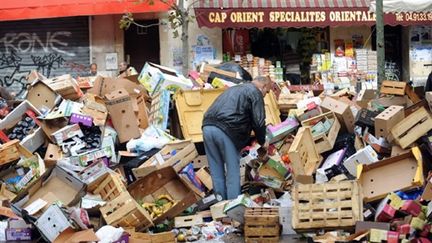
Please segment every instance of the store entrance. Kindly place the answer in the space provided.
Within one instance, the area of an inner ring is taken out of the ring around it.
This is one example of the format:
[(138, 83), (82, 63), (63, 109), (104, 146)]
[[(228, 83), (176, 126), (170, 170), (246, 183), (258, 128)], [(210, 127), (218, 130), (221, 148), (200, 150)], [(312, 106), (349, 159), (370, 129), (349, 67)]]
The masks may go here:
[[(384, 26), (385, 51), (385, 55), (386, 67), (385, 66), (386, 74), (386, 80), (397, 80), (397, 81), (401, 80), (402, 76), (402, 26)], [(375, 25), (372, 31), (372, 49), (376, 51), (376, 36)]]
[(138, 71), (144, 66), (145, 62), (151, 62), (159, 64), (160, 62), (160, 50), (159, 33), (159, 29), (158, 20), (146, 20), (144, 21), (136, 21), (141, 25), (148, 26), (147, 28), (139, 27), (135, 25), (131, 25), (129, 29), (125, 31), (124, 38), (125, 36), (124, 45), (125, 57), (126, 61)]
[(251, 29), (226, 29), (223, 31), (224, 39), (224, 54), (229, 53), (232, 58), (235, 54), (243, 56), (247, 54), (251, 54), (269, 60), (273, 63), (280, 61), (284, 72), (284, 80), (289, 80), (291, 84), (306, 84), (310, 83), (310, 66), (312, 62), (312, 57), (314, 53), (323, 53), (329, 50), (329, 28), (266, 28), (262, 29), (255, 28)]

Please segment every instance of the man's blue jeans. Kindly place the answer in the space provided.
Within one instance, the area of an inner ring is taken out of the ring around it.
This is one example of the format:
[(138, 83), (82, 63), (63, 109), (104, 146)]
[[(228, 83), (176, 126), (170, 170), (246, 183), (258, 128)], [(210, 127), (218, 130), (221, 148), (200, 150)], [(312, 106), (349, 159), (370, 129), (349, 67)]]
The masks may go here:
[[(205, 126), (203, 129), (203, 136), (205, 149), (210, 169), (213, 185), (214, 192), (220, 194), (225, 199), (235, 199), (241, 193), (240, 178), (240, 155), (231, 139), (220, 129), (215, 126)], [(225, 165), (226, 167), (226, 173), (225, 170)]]

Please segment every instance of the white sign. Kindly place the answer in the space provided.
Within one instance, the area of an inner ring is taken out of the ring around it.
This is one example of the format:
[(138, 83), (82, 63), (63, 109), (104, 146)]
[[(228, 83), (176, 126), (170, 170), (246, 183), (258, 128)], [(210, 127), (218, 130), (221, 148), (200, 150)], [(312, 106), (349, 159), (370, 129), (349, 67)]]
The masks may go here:
[(118, 68), (118, 60), (117, 53), (106, 53), (105, 58), (105, 62), (106, 70), (117, 70)]

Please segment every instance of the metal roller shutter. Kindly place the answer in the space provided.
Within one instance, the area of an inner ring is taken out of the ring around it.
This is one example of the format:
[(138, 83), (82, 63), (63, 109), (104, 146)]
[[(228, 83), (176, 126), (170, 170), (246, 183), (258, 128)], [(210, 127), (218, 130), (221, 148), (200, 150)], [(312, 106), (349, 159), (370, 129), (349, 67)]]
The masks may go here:
[(27, 21), (22, 21), (0, 22), (0, 85), (9, 89), (18, 95), (22, 95), (25, 89), (26, 82), (25, 77), (30, 71), (35, 69), (47, 77), (52, 77), (68, 73), (75, 76), (87, 73), (90, 60), (88, 17), (72, 17), (70, 18), (42, 19)]

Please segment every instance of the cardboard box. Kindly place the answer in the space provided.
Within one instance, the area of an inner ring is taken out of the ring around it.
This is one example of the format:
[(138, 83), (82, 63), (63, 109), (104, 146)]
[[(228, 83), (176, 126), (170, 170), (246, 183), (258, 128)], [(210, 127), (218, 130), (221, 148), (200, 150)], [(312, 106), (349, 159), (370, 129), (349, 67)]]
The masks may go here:
[[(174, 97), (178, 116), (182, 132), (184, 138), (192, 140), (194, 143), (203, 141), (202, 132), (202, 122), (204, 114), (217, 98), (225, 89), (211, 89), (205, 90), (189, 90), (176, 93)], [(281, 124), (279, 109), (277, 107), (276, 97), (273, 92), (270, 92), (264, 99), (266, 115), (266, 124)]]
[(135, 98), (140, 95), (147, 92), (145, 88), (135, 79), (127, 77), (128, 78), (114, 78), (104, 77), (98, 76), (95, 81), (93, 88), (89, 89), (87, 92), (95, 95), (101, 97), (105, 97), (105, 95), (113, 92), (119, 89), (125, 89), (129, 93), (132, 98)]
[(231, 201), (227, 200), (223, 200), (225, 201), (221, 201), (211, 206), (210, 205), (210, 209), (213, 220), (218, 220), (227, 217), (227, 216), (224, 212), (225, 205), (229, 203)]
[(39, 80), (35, 81), (37, 82), (32, 83), (32, 84), (28, 90), (28, 91), (26, 99), (28, 101), (32, 104), (40, 111), (48, 111), (55, 107), (55, 105), (59, 102), (61, 97), (47, 85), (43, 82)]
[(128, 92), (124, 89), (120, 89), (110, 93), (105, 96), (107, 100), (107, 107), (115, 129), (117, 132), (120, 143), (126, 142), (134, 138), (138, 138), (141, 134), (138, 125), (136, 116), (133, 111), (132, 100)]
[(357, 104), (362, 108), (367, 108), (368, 106), (369, 101), (375, 98), (375, 96), (376, 90), (368, 89), (361, 89), (356, 99)]
[(366, 109), (363, 108), (357, 112), (357, 114), (355, 118), (355, 125), (358, 126), (362, 127), (364, 129), (368, 128), (369, 130), (373, 132), (375, 129), (375, 117), (380, 113)]
[(62, 159), (63, 155), (61, 148), (54, 144), (49, 143), (48, 145), (44, 159), (44, 161), (46, 164), (46, 166), (51, 167), (55, 166), (58, 160)]
[(43, 174), (37, 181), (22, 192), (12, 201), (13, 205), (12, 206), (15, 211), (21, 216), (21, 209), (26, 209), (30, 215), (36, 215), (40, 210), (45, 211), (49, 206), (56, 201), (61, 201), (64, 205), (73, 206), (78, 203), (80, 199), (85, 193), (85, 184), (73, 175), (58, 166), (56, 166)]
[(360, 221), (356, 222), (355, 232), (358, 233), (367, 230), (374, 229), (378, 229), (388, 231), (390, 230), (390, 225), (389, 223), (381, 222), (375, 222), (363, 221)]
[[(7, 115), (4, 119), (0, 121), (0, 130), (5, 130), (9, 129), (13, 127), (21, 120), (23, 115), (29, 112), (33, 113), (36, 117), (41, 115), (38, 109), (29, 102), (25, 100), (17, 107)], [(30, 134), (25, 137), (20, 143), (20, 144), (31, 152), (36, 151), (44, 142), (44, 135), (42, 129), (38, 127)]]
[(108, 115), (108, 111), (104, 101), (101, 97), (95, 95), (90, 93), (86, 93), (84, 97), (84, 105), (82, 109), (83, 114), (90, 115), (93, 119), (93, 123), (97, 126), (104, 126)]
[(406, 106), (408, 102), (408, 98), (405, 96), (388, 96), (386, 97), (382, 97), (375, 100), (378, 104), (386, 108), (393, 105), (402, 106)]
[[(27, 187), (31, 185), (39, 176), (45, 172), (45, 166), (43, 161), (38, 154), (27, 157), (23, 157), (20, 163), (26, 165), (24, 170), (23, 166), (19, 166), (16, 164), (0, 171), (0, 178), (6, 182), (11, 179), (13, 180), (8, 182), (10, 183), (5, 183), (7, 190), (15, 193), (19, 193)], [(11, 178), (18, 178), (19, 175), (23, 176), (16, 180)]]
[(394, 126), (391, 130), (391, 135), (400, 146), (404, 149), (408, 147), (411, 144), (430, 130), (432, 129), (432, 119), (429, 113), (422, 106), (421, 108), (405, 118)]
[(67, 243), (88, 242), (92, 242), (99, 241), (99, 239), (95, 234), (93, 229), (84, 230), (76, 232), (71, 228), (69, 227), (58, 235), (58, 236), (54, 241), (53, 243)]
[(6, 241), (28, 241), (32, 239), (32, 226), (21, 219), (8, 219), (8, 225), (5, 232), (6, 237)]
[(378, 137), (382, 137), (386, 138), (390, 133), (390, 132), (393, 127), (394, 126), (405, 118), (404, 111), (404, 107), (400, 106), (390, 106), (385, 110), (375, 117), (375, 136)]
[(58, 205), (54, 204), (49, 206), (47, 210), (39, 217), (35, 223), (35, 225), (44, 238), (52, 242), (65, 230), (72, 226), (67, 217), (63, 212)]
[(132, 197), (136, 200), (142, 202), (149, 202), (153, 203), (157, 197), (163, 194), (168, 194), (177, 202), (173, 207), (153, 220), (153, 224), (157, 224), (166, 219), (171, 219), (177, 216), (188, 207), (197, 201), (193, 191), (184, 182), (177, 174), (172, 167), (166, 167), (155, 171), (129, 185), (128, 190)]
[(196, 172), (196, 175), (198, 178), (204, 185), (209, 191), (213, 189), (213, 185), (212, 180), (209, 169), (208, 167), (204, 167), (200, 169)]
[(311, 132), (309, 127), (301, 127), (298, 131), (292, 144), (288, 152), (288, 155), (291, 161), (291, 166), (295, 175), (312, 175), (318, 167), (322, 159), (317, 149), (313, 140)]
[(358, 151), (343, 162), (344, 166), (353, 176), (357, 176), (357, 169), (358, 165), (363, 164), (370, 164), (374, 163), (378, 161), (378, 155), (370, 145), (369, 145), (364, 148)]
[(358, 168), (358, 179), (360, 184), (362, 185), (365, 202), (369, 202), (384, 198), (388, 193), (401, 190), (408, 190), (423, 185), (424, 177), (423, 179), (422, 162), (420, 151), (416, 146), (408, 153), (394, 157), (382, 160), (373, 164), (367, 165), (360, 165)]
[(341, 126), (346, 128), (348, 132), (353, 133), (354, 131), (354, 123), (355, 121), (354, 116), (351, 110), (349, 105), (343, 102), (334, 99), (329, 97), (325, 97), (321, 104), (321, 106), (323, 110), (323, 112), (327, 112), (331, 111), (335, 113), (337, 116), (339, 120), (345, 126)]
[(334, 121), (333, 122), (328, 132), (319, 134), (313, 137), (314, 141), (319, 153), (322, 153), (328, 151), (332, 149), (334, 145), (341, 126), (336, 116), (333, 112), (328, 112), (321, 115), (302, 121), (302, 126), (309, 126), (313, 127), (316, 123), (323, 119), (326, 119)]
[(286, 120), (279, 124), (275, 125), (271, 125), (267, 126), (267, 138), (269, 139), (269, 143), (271, 144), (279, 141), (285, 138), (288, 134), (292, 132), (297, 128), (299, 124), (296, 118), (292, 117), (289, 116)]
[(258, 206), (250, 197), (243, 194), (239, 195), (236, 199), (232, 200), (226, 204), (224, 208), (224, 212), (227, 216), (236, 221), (241, 223), (242, 225), (244, 222), (244, 216), (246, 208)]
[(27, 157), (31, 156), (31, 153), (18, 142), (20, 141), (16, 139), (11, 141), (10, 141), (1, 145), (0, 146), (0, 165), (9, 164), (7, 163), (13, 162), (21, 158), (22, 156)]
[(80, 98), (83, 94), (77, 82), (71, 75), (67, 74), (60, 76), (42, 80), (42, 81), (54, 91), (59, 94), (65, 99), (76, 100)]
[(193, 84), (190, 80), (186, 79), (183, 75), (178, 73), (176, 70), (155, 64), (154, 63), (146, 62), (138, 78), (139, 82), (146, 88), (151, 95), (153, 95), (157, 92), (162, 89), (166, 89), (174, 91), (181, 89), (184, 90), (188, 90), (192, 88)]
[(132, 169), (135, 177), (139, 178), (144, 177), (154, 171), (168, 166), (173, 167), (176, 172), (178, 172), (182, 169), (189, 163), (199, 155), (195, 147), (195, 144), (188, 140), (183, 141), (176, 141), (166, 144), (161, 150), (146, 161), (137, 168)]

